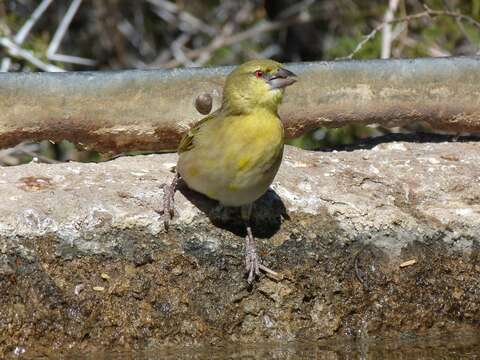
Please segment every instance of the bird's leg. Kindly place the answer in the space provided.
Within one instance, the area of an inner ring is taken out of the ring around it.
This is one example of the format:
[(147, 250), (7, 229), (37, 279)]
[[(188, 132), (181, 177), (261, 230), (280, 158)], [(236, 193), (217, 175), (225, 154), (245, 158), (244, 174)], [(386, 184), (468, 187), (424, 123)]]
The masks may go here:
[(252, 283), (256, 275), (259, 275), (260, 271), (261, 270), (275, 277), (279, 278), (279, 274), (263, 265), (260, 263), (256, 249), (255, 242), (252, 232), (250, 221), (252, 210), (253, 204), (249, 204), (241, 207), (241, 215), (246, 227), (245, 254), (246, 269), (248, 273), (248, 277), (247, 280), (250, 285)]
[(175, 176), (172, 181), (170, 185), (165, 185), (163, 191), (164, 191), (163, 202), (163, 208), (162, 213), (164, 217), (164, 225), (166, 230), (168, 231), (169, 227), (170, 220), (174, 217), (174, 197), (180, 176), (179, 176), (178, 172), (175, 172)]
[(246, 227), (245, 250), (245, 255), (246, 269), (248, 273), (248, 277), (247, 280), (249, 284), (251, 284), (255, 276), (259, 274), (259, 265), (257, 251), (256, 253), (255, 241), (252, 233), (250, 221), (252, 209), (252, 203), (241, 207), (241, 215)]

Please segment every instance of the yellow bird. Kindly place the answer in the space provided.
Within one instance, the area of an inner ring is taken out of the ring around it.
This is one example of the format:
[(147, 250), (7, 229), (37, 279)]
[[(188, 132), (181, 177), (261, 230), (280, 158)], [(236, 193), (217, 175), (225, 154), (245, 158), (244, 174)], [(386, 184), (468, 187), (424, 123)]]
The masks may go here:
[(190, 189), (192, 189), (220, 202), (224, 206), (241, 207), (241, 214), (246, 226), (246, 267), (250, 284), (260, 270), (275, 273), (259, 263), (251, 228), (250, 221), (253, 203), (267, 191), (277, 172), (282, 159), (284, 144), (284, 133), (282, 123), (277, 113), (277, 109), (282, 100), (284, 89), (295, 82), (295, 74), (285, 69), (280, 63), (267, 59), (249, 61), (238, 67), (228, 75), (223, 91), (223, 99), (221, 107), (195, 124), (183, 138), (178, 149), (179, 157), (177, 165), (177, 175), (169, 188), (165, 189), (164, 212), (173, 217), (173, 196), (180, 176)]

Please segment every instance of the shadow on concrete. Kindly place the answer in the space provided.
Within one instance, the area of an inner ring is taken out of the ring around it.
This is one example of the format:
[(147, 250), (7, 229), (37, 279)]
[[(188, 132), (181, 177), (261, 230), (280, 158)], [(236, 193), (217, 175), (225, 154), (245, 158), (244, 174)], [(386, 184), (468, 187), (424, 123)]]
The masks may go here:
[(360, 141), (353, 144), (343, 145), (325, 148), (320, 148), (314, 151), (324, 152), (341, 151), (369, 150), (382, 143), (397, 142), (426, 143), (458, 142), (465, 142), (480, 141), (480, 135), (451, 135), (441, 134), (423, 133), (402, 133), (389, 134), (371, 138)]
[[(238, 236), (246, 237), (246, 231), (245, 226), (241, 218), (240, 208), (230, 207), (226, 207), (222, 205), (217, 201), (209, 198), (202, 194), (190, 189), (183, 180), (179, 180), (177, 189), (200, 210), (205, 213), (212, 223), (216, 226), (231, 232)], [(253, 235), (259, 238), (269, 238), (279, 231), (283, 219), (289, 219), (285, 204), (274, 190), (269, 189), (264, 195), (255, 202), (251, 219)]]

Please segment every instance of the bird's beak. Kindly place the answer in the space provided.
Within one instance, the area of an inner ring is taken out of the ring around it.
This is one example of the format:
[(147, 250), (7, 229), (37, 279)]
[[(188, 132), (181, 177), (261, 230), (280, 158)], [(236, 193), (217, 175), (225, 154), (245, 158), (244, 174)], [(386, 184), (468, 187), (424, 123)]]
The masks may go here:
[(270, 85), (271, 89), (282, 89), (296, 82), (296, 75), (292, 72), (286, 69), (282, 68), (280, 68), (277, 72), (273, 74), (267, 82)]

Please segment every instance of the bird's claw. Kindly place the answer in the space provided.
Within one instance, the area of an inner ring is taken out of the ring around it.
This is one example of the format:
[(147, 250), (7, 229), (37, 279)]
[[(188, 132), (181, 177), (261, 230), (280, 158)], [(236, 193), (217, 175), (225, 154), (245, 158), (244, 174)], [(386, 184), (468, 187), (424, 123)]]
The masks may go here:
[(256, 275), (259, 275), (260, 273), (258, 257), (256, 252), (255, 247), (251, 247), (246, 249), (246, 270), (248, 273), (248, 275), (247, 281), (250, 285), (252, 283)]

